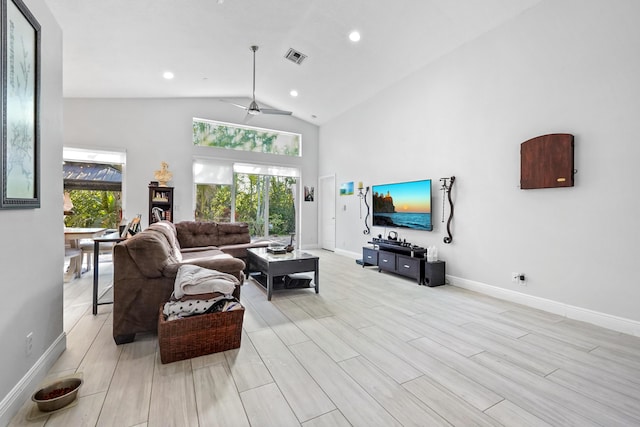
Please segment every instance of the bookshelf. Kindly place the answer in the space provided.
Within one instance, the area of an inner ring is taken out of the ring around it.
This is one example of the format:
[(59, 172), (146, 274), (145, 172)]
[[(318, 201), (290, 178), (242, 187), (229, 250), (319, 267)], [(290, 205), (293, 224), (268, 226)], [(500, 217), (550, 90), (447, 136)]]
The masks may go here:
[(155, 208), (162, 210), (157, 212), (159, 212), (163, 220), (173, 221), (173, 195), (174, 187), (158, 186), (149, 185), (149, 225), (157, 221), (154, 212)]

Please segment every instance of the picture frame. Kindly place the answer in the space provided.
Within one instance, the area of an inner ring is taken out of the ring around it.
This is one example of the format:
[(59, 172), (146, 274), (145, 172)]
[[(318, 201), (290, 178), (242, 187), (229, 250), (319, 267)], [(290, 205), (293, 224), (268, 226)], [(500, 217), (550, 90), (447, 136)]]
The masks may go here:
[(304, 186), (304, 201), (309, 202), (313, 202), (314, 200), (314, 187), (312, 186)]
[(340, 196), (353, 195), (354, 193), (354, 182), (352, 181), (350, 182), (342, 183), (340, 187), (340, 193), (339, 191)]
[(0, 34), (0, 67), (2, 78), (0, 86), (0, 111), (2, 119), (0, 183), (0, 209), (27, 209), (40, 207), (40, 126), (41, 26), (22, 0), (1, 0), (0, 16), (2, 30)]

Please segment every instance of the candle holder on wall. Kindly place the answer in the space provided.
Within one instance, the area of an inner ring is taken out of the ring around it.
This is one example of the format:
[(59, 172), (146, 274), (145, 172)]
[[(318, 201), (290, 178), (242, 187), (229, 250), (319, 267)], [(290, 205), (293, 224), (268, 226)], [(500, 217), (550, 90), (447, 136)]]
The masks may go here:
[(358, 187), (358, 196), (360, 199), (360, 217), (362, 220), (362, 202), (363, 200), (367, 210), (364, 222), (366, 229), (362, 233), (366, 235), (370, 234), (370, 228), (368, 225), (368, 218), (370, 214), (370, 208), (367, 202), (367, 196), (370, 188), (368, 185), (365, 189), (362, 182), (359, 182)]
[(451, 176), (450, 178), (440, 178), (441, 183), (442, 181), (441, 191), (443, 191), (442, 210), (442, 222), (444, 222), (445, 210), (445, 195), (447, 196), (450, 207), (449, 216), (446, 227), (448, 236), (444, 237), (443, 241), (446, 245), (452, 243), (453, 238), (450, 226), (453, 218), (454, 212), (454, 207), (453, 202), (451, 196), (451, 190), (455, 181), (455, 176)]

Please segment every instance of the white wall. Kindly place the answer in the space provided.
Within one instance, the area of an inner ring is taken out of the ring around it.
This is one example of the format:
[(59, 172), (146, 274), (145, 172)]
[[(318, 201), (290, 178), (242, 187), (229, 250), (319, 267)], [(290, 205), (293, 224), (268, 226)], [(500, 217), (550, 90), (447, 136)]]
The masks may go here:
[[(299, 158), (206, 147), (194, 147), (192, 141), (192, 121), (193, 117), (230, 122), (241, 123), (244, 118), (244, 112), (238, 108), (211, 98), (187, 98), (183, 99), (64, 99), (64, 145), (72, 147), (117, 149), (126, 148), (127, 160), (125, 172), (125, 184), (124, 216), (130, 219), (140, 212), (145, 226), (148, 219), (148, 185), (162, 161), (167, 161), (174, 178), (168, 185), (174, 186), (174, 221), (194, 220), (192, 163), (194, 156), (198, 156), (299, 167), (302, 171), (302, 185), (317, 186), (318, 127), (293, 117), (283, 116), (261, 116), (251, 119), (249, 125), (302, 134), (303, 156)], [(317, 245), (317, 203), (301, 203), (302, 213), (301, 243), (304, 248)]]
[[(531, 297), (640, 322), (637, 247), (640, 237), (638, 187), (640, 171), (636, 164), (640, 156), (640, 81), (640, 29), (635, 18), (640, 15), (640, 2), (633, 0), (602, 1), (549, 0), (423, 69), (320, 129), (320, 175), (336, 173), (338, 183), (363, 180), (368, 185), (427, 178), (434, 179), (434, 232), (400, 232), (400, 237), (419, 245), (438, 245), (440, 257), (447, 261), (447, 274), (460, 282), (474, 283), (520, 293)], [(575, 188), (519, 190), (520, 143), (535, 136), (559, 132), (575, 134)], [(337, 197), (337, 248), (357, 255), (367, 240), (358, 213), (357, 197)], [(453, 244), (442, 244), (446, 225), (441, 223), (442, 209), (438, 178), (456, 175)], [(511, 282), (511, 272), (523, 272), (528, 279), (525, 288)], [(374, 226), (373, 236), (384, 231)]]
[[(43, 0), (25, 0), (26, 5), (41, 25), (42, 42), (41, 65), (41, 127), (40, 131), (41, 189), (41, 209), (0, 210), (0, 269), (1, 273), (0, 290), (3, 296), (0, 306), (0, 340), (2, 347), (0, 354), (0, 425), (6, 425), (13, 414), (26, 400), (65, 347), (65, 336), (63, 332), (62, 306), (63, 284), (63, 252), (62, 175), (62, 33)], [(33, 331), (33, 348), (30, 356), (26, 356), (26, 335)]]

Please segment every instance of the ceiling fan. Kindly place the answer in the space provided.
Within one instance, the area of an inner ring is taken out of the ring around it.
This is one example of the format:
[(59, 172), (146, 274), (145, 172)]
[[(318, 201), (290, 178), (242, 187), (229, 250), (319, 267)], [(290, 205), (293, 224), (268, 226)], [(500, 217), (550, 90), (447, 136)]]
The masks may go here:
[[(254, 45), (254, 46), (249, 47), (253, 53), (253, 85), (252, 100), (248, 107), (242, 105), (231, 103), (233, 105), (243, 109), (251, 116), (263, 114), (290, 115), (293, 113), (290, 111), (286, 111), (277, 109), (261, 108), (258, 105), (255, 99), (255, 54), (259, 47)], [(246, 119), (250, 118), (248, 115)]]

